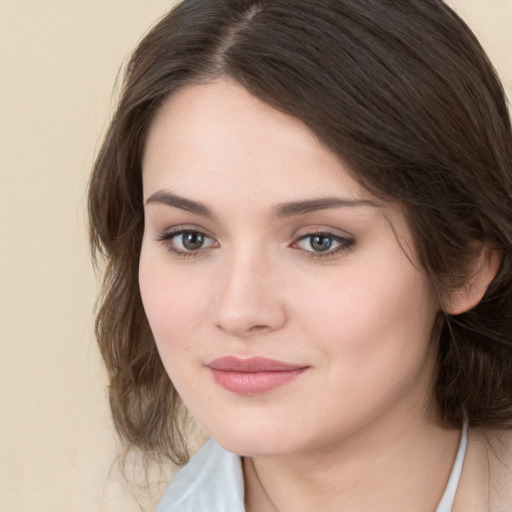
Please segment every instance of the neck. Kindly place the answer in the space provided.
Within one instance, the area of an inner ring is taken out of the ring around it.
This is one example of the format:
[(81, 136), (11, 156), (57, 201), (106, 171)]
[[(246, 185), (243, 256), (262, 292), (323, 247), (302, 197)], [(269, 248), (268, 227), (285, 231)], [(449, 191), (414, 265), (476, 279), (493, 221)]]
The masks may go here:
[(373, 426), (349, 436), (339, 442), (297, 453), (272, 457), (246, 458), (244, 464), (246, 483), (246, 512), (298, 512), (315, 510), (343, 512), (348, 511), (368, 512), (378, 510), (382, 512), (409, 512), (413, 510), (434, 512), (446, 486), (457, 450), (461, 431), (445, 429), (430, 419), (418, 416), (407, 422), (383, 419)]

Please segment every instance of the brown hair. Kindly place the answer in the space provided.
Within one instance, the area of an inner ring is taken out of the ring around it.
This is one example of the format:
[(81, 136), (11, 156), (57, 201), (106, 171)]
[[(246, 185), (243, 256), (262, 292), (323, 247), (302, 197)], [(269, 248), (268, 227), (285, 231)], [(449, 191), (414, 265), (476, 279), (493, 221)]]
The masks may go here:
[(128, 64), (121, 98), (95, 165), (89, 192), (91, 242), (94, 254), (103, 253), (107, 262), (96, 327), (97, 338), (110, 376), (110, 401), (116, 428), (128, 444), (167, 455), (177, 462), (185, 462), (187, 454), (182, 425), (184, 416), (181, 402), (161, 363), (142, 305), (138, 285), (138, 262), (144, 225), (142, 197), (141, 158), (148, 127), (163, 101), (176, 90), (188, 84), (229, 76), (270, 105), (302, 120), (334, 152), (348, 164), (356, 180), (375, 195), (400, 203), (405, 208), (421, 260), (441, 296), (464, 278), (476, 244), (488, 245), (500, 253), (501, 266), (483, 300), (471, 310), (458, 316), (444, 315), (439, 341), (435, 402), (446, 424), (460, 425), (465, 413), (472, 425), (512, 426), (512, 133), (502, 87), (491, 65), (473, 34), (457, 15), (440, 0), (186, 0), (166, 15), (142, 40)]

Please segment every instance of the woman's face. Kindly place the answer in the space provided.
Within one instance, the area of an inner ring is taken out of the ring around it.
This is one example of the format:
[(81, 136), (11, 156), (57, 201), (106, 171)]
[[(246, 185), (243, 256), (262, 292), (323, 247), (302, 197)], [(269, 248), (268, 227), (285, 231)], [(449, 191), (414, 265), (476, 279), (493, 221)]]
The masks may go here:
[(414, 251), (411, 234), (400, 211), (371, 197), (348, 174), (343, 164), (299, 121), (272, 108), (227, 79), (212, 83), (186, 87), (168, 98), (150, 128), (143, 160), (145, 227), (140, 263), (140, 286), (144, 306), (163, 363), (183, 401), (208, 434), (232, 452), (247, 455), (273, 455), (332, 446), (364, 431), (426, 417), (436, 353), (431, 334), (439, 304)]

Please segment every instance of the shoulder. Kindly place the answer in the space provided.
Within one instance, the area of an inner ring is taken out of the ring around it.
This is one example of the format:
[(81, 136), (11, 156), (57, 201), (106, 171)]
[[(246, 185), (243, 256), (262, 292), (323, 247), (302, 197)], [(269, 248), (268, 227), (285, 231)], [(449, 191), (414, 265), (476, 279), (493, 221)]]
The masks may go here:
[(215, 512), (219, 511), (232, 512), (243, 512), (244, 508), (243, 477), (241, 461), (240, 457), (225, 450), (214, 441), (210, 439), (175, 476), (169, 485), (157, 508), (157, 512), (196, 512), (200, 510), (204, 512)]
[(461, 479), (454, 506), (454, 512), (510, 512), (512, 508), (512, 430), (484, 429), (473, 428), (469, 430), (467, 451), (462, 473)]

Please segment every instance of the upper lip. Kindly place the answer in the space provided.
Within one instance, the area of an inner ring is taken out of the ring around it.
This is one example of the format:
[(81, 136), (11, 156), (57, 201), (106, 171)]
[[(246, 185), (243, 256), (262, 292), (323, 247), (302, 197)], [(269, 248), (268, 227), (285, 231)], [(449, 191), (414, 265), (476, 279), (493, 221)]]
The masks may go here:
[(228, 356), (215, 359), (207, 363), (206, 366), (214, 370), (247, 373), (269, 372), (290, 371), (306, 368), (308, 365), (292, 364), (277, 360), (261, 357), (240, 358), (233, 356)]

